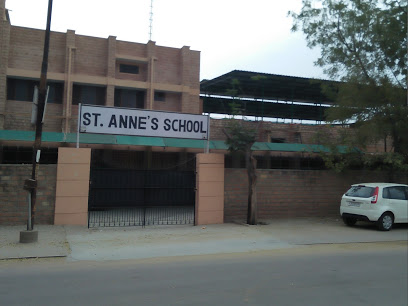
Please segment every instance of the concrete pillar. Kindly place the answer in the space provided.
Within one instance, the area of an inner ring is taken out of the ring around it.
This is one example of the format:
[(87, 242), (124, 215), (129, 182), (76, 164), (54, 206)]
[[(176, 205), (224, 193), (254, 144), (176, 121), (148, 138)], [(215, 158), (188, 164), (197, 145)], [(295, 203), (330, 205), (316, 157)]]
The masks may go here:
[(181, 49), (181, 84), (184, 86), (190, 86), (191, 81), (190, 72), (191, 59), (190, 52), (190, 47), (188, 46), (183, 46)]
[(67, 148), (59, 147), (58, 152), (57, 181), (56, 190), (55, 215), (54, 220), (54, 225), (88, 225), (88, 206), (89, 184), (91, 153), (91, 149), (87, 148)]
[(147, 72), (147, 80), (148, 86), (146, 94), (145, 108), (148, 109), (154, 109), (154, 100), (155, 68), (155, 63), (156, 59), (155, 55), (156, 43), (153, 41), (149, 41), (147, 44), (147, 56), (149, 61), (147, 67), (148, 67)]
[(183, 92), (181, 96), (181, 112), (186, 113), (191, 113), (198, 114), (200, 111), (200, 106), (199, 95), (193, 95), (190, 93), (193, 84), (192, 69), (191, 71), (192, 61), (191, 51), (189, 46), (183, 46), (181, 49), (181, 84), (183, 88)]
[(106, 92), (106, 98), (105, 105), (113, 107), (114, 105), (114, 98), (115, 86), (113, 85), (107, 85)]
[(109, 36), (108, 41), (108, 49), (107, 70), (107, 80), (108, 86), (107, 84), (106, 98), (105, 105), (108, 106), (114, 106), (114, 91), (115, 89), (114, 82), (116, 74), (116, 37), (114, 36)]
[(71, 130), (70, 122), (71, 122), (73, 87), (72, 76), (75, 72), (75, 30), (67, 30), (66, 37), (66, 44), (65, 67), (65, 78), (63, 102), (63, 107), (62, 114), (64, 118), (62, 124), (62, 132), (69, 133)]
[(196, 182), (197, 189), (196, 196), (195, 219), (195, 225), (210, 224), (222, 224), (224, 220), (224, 154), (205, 154), (201, 153), (197, 154), (196, 171), (197, 171)]

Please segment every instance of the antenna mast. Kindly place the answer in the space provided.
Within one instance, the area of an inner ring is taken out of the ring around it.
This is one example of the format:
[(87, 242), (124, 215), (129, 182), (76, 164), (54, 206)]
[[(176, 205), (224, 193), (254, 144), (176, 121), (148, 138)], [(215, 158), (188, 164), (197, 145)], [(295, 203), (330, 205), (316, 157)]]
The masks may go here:
[(152, 39), (152, 31), (153, 15), (153, 0), (151, 0), (150, 9), (150, 17), (149, 22), (150, 20), (149, 31), (149, 41), (153, 40)]

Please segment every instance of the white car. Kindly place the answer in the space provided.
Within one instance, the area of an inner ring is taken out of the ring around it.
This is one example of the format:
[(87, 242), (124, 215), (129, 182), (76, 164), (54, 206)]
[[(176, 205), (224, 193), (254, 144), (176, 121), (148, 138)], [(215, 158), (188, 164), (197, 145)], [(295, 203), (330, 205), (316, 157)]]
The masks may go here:
[(343, 220), (346, 225), (353, 226), (358, 221), (367, 221), (376, 222), (377, 226), (379, 230), (387, 231), (391, 229), (394, 223), (408, 223), (408, 185), (389, 183), (364, 183), (353, 185), (342, 197), (340, 209), (340, 213)]

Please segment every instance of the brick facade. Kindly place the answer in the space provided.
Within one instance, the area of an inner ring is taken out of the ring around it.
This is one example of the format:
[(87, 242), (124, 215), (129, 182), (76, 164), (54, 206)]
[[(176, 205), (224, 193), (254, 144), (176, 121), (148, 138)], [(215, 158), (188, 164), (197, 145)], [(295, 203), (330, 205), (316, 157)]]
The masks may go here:
[[(0, 225), (23, 225), (27, 223), (28, 211), (28, 199), (27, 201), (28, 192), (23, 189), (24, 181), (31, 176), (32, 169), (31, 165), (0, 165)], [(36, 215), (35, 220), (36, 224), (53, 224), (54, 220), (56, 177), (57, 169), (57, 165), (39, 165), (38, 178), (39, 185), (37, 191)]]
[[(319, 138), (319, 133), (331, 135), (334, 138), (338, 138), (342, 130), (347, 129), (349, 133), (350, 131), (349, 127), (334, 126), (327, 124), (315, 125), (311, 125), (295, 123), (280, 123), (268, 121), (248, 121), (244, 123), (254, 128), (258, 128), (258, 142), (271, 142), (271, 138), (283, 139), (285, 143), (319, 144), (322, 144)], [(228, 123), (229, 119), (211, 119), (210, 124), (210, 140), (227, 140), (223, 130)], [(380, 152), (384, 152), (384, 141), (379, 141), (376, 143), (372, 143), (362, 150), (371, 153)], [(387, 141), (389, 148), (391, 145), (391, 141), (389, 138)]]
[[(101, 104), (114, 107), (114, 97), (115, 88), (136, 90), (145, 92), (144, 107), (150, 109), (199, 114), (200, 110), (199, 96), (200, 90), (199, 74), (200, 60), (200, 52), (192, 50), (186, 46), (179, 49), (160, 46), (151, 41), (147, 44), (119, 41), (113, 35), (106, 39), (75, 34), (75, 31), (69, 30), (65, 33), (51, 32), (50, 41), (48, 72), (47, 77), (48, 81), (60, 82), (64, 84), (62, 104), (52, 105), (52, 109), (48, 112), (43, 131), (67, 132), (76, 132), (76, 117), (78, 106), (72, 104), (73, 84), (102, 87), (106, 91), (105, 100)], [(9, 21), (2, 18), (0, 32), (1, 59), (0, 66), (0, 129), (13, 130), (30, 130), (29, 118), (31, 113), (31, 101), (19, 101), (7, 100), (7, 77), (22, 79), (39, 80), (43, 53), (44, 34), (43, 30), (12, 26)], [(135, 65), (139, 66), (139, 73), (135, 74), (119, 72), (120, 64)], [(165, 93), (166, 97), (165, 101), (158, 102), (154, 101), (154, 91), (160, 91)], [(4, 0), (1, 0), (1, 14), (5, 16)]]
[[(258, 128), (258, 141), (263, 142), (270, 142), (270, 137), (285, 139), (285, 142), (290, 143), (295, 143), (316, 144), (316, 133), (326, 126), (320, 125), (289, 124), (285, 123), (278, 123), (266, 121), (260, 122), (248, 121), (244, 123), (254, 128)], [(212, 140), (225, 140), (226, 138), (223, 130), (230, 120), (228, 119), (211, 119), (210, 136)], [(301, 138), (295, 138), (298, 134)]]
[[(257, 170), (258, 177), (257, 188), (258, 220), (266, 220), (276, 218), (316, 217), (339, 217), (339, 208), (341, 197), (351, 184), (373, 181), (397, 181), (401, 183), (408, 183), (408, 176), (395, 177), (394, 180), (383, 173), (377, 172), (352, 172), (340, 174), (331, 171), (281, 170)], [(247, 176), (246, 169), (225, 169), (225, 183), (224, 222), (246, 220), (247, 208)]]
[[(318, 143), (317, 134), (320, 131), (327, 129), (333, 134), (337, 134), (340, 127), (332, 127), (328, 125), (311, 125), (299, 124), (279, 123), (268, 121), (247, 121), (246, 124), (254, 128), (258, 128), (258, 141), (263, 142), (270, 142), (271, 138), (279, 138), (284, 139), (286, 143), (293, 143), (314, 144)], [(211, 119), (211, 128), (210, 126), (211, 139), (222, 140), (226, 139), (223, 129), (228, 123), (230, 119)]]
[(6, 103), (6, 98), (7, 94), (6, 91), (7, 87), (6, 82), (7, 77), (6, 76), (8, 64), (9, 45), (10, 33), (10, 24), (8, 19), (8, 15), (5, 9), (5, 2), (0, 0), (0, 129), (4, 126), (5, 113)]

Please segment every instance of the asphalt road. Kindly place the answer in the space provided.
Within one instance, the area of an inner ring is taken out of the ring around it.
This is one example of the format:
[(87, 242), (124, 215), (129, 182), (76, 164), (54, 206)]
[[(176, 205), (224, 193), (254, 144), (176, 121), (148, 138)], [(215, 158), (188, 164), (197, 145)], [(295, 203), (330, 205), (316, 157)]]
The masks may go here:
[(0, 305), (7, 305), (326, 305), (408, 305), (408, 251), (406, 242), (390, 242), (388, 243), (373, 243), (312, 246), (250, 253), (188, 256), (154, 259), (93, 262), (67, 262), (63, 260), (7, 261), (0, 261)]

